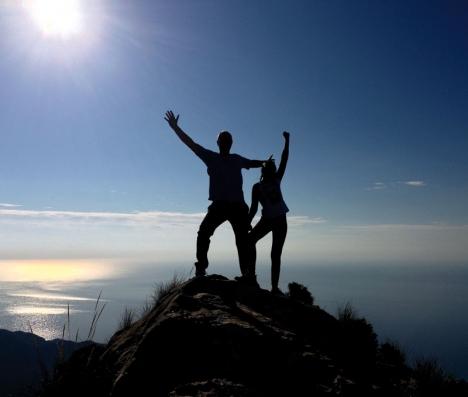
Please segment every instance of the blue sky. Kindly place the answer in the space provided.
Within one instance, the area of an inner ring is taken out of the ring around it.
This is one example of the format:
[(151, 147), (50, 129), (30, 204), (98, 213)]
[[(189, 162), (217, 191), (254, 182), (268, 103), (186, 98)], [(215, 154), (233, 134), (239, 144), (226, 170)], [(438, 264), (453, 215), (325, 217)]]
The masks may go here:
[[(0, 259), (87, 258), (152, 258), (161, 261), (194, 261), (196, 231), (208, 205), (208, 178), (204, 164), (180, 142), (163, 118), (168, 109), (180, 115), (179, 125), (200, 145), (216, 151), (216, 134), (228, 129), (235, 138), (232, 151), (249, 158), (264, 159), (273, 153), (278, 160), (283, 146), (282, 131), (291, 132), (290, 159), (283, 183), (283, 192), (289, 208), (289, 230), (283, 260), (302, 262), (466, 262), (468, 241), (468, 136), (468, 6), (460, 1), (234, 1), (205, 0), (135, 1), (112, 0), (78, 2), (78, 22), (73, 31), (65, 33), (44, 30), (33, 7), (10, 6), (8, 1), (0, 2)], [(233, 234), (225, 225), (213, 236), (212, 259), (236, 258)], [(244, 171), (244, 192), (249, 205), (251, 187), (259, 178), (258, 170)], [(263, 259), (268, 260), (269, 238), (258, 245)]]

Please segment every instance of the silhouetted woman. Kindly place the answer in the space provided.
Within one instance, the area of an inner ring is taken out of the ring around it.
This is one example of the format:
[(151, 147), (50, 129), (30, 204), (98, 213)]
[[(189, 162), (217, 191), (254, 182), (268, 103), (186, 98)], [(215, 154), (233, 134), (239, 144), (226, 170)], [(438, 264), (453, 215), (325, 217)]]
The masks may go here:
[[(271, 292), (280, 295), (284, 295), (278, 287), (280, 272), (282, 251), (287, 233), (287, 223), (286, 214), (289, 210), (283, 199), (280, 186), (286, 167), (289, 155), (289, 140), (290, 134), (287, 132), (283, 132), (285, 143), (278, 171), (273, 160), (269, 160), (262, 165), (261, 176), (260, 182), (255, 184), (252, 189), (252, 201), (249, 213), (249, 220), (252, 221), (258, 209), (258, 202), (262, 203), (262, 215), (260, 220), (255, 226), (250, 233), (250, 237), (254, 244), (270, 232), (272, 232), (271, 266)], [(251, 270), (255, 275), (256, 250), (254, 245), (253, 269)]]

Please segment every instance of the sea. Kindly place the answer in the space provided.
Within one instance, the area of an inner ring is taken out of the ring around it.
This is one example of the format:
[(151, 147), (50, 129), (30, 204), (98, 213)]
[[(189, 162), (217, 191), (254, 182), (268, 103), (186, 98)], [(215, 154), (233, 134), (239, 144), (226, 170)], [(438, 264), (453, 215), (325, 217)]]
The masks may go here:
[[(398, 342), (407, 352), (409, 363), (416, 357), (436, 358), (443, 367), (452, 371), (459, 378), (468, 378), (468, 264), (419, 264), (299, 263), (291, 264), (283, 263), (280, 286), (285, 291), (289, 282), (295, 281), (307, 286), (315, 299), (314, 303), (334, 316), (338, 308), (349, 302), (371, 324), (382, 342), (389, 340)], [(104, 344), (118, 330), (124, 311), (130, 309), (138, 313), (151, 298), (157, 284), (171, 280), (175, 276), (188, 278), (193, 276), (193, 264), (127, 260), (91, 259), (77, 260), (0, 261), (0, 329), (31, 332), (46, 339), (64, 338), (76, 341), (91, 339)], [(232, 279), (239, 274), (238, 263), (217, 263), (209, 267), (210, 274), (220, 274)], [(258, 279), (262, 288), (269, 289), (270, 264), (259, 262), (257, 266)]]

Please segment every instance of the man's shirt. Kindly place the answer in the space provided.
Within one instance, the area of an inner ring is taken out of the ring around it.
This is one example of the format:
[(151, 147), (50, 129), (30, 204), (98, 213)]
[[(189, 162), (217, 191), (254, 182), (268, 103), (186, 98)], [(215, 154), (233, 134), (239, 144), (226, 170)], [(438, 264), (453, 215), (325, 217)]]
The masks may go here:
[(225, 201), (244, 202), (244, 197), (242, 187), (243, 181), (241, 168), (250, 169), (252, 161), (236, 154), (222, 155), (204, 148), (198, 144), (199, 148), (197, 155), (207, 166), (207, 171), (210, 180), (209, 185), (209, 200), (216, 201)]

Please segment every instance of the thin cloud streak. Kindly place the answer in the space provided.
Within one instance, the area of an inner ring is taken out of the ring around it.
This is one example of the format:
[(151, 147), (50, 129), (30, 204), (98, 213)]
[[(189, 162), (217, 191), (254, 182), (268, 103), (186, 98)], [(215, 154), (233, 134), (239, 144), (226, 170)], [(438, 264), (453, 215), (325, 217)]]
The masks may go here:
[(0, 210), (0, 220), (10, 220), (12, 219), (19, 220), (71, 224), (76, 223), (113, 224), (131, 226), (153, 226), (176, 227), (184, 227), (191, 224), (199, 223), (203, 218), (204, 214), (200, 213), (196, 214), (189, 214), (165, 212), (158, 211), (146, 212), (121, 213), (99, 212), (81, 212), (59, 211), (38, 211), (16, 210)]
[(427, 186), (427, 183), (423, 181), (409, 181), (401, 182), (401, 181), (396, 183), (392, 182), (388, 184), (381, 182), (377, 182), (373, 184), (373, 186), (367, 188), (366, 190), (381, 190), (386, 189), (390, 186), (391, 187), (395, 187), (396, 184), (401, 185), (417, 187)]
[(453, 230), (468, 231), (468, 225), (452, 226), (445, 224), (420, 225), (414, 224), (381, 224), (379, 225), (366, 225), (344, 226), (339, 226), (339, 229), (345, 230), (366, 232), (370, 233), (379, 232), (390, 232), (413, 231), (444, 231)]
[(315, 218), (310, 218), (306, 216), (291, 216), (287, 218), (288, 222), (288, 226), (293, 227), (299, 227), (304, 225), (313, 224), (324, 224), (328, 222), (324, 219), (319, 217)]
[(425, 182), (421, 181), (407, 181), (405, 182), (399, 182), (399, 184), (401, 184), (409, 186), (426, 186), (427, 184)]
[(369, 188), (366, 189), (368, 190), (380, 190), (385, 189), (388, 187), (384, 184), (386, 183), (378, 182), (373, 184), (375, 185), (374, 186)]
[(23, 205), (12, 204), (4, 203), (0, 203), (0, 206), (5, 207), (20, 207)]
[[(112, 224), (136, 227), (173, 227), (177, 228), (191, 226), (198, 226), (204, 217), (205, 213), (188, 214), (176, 212), (165, 212), (159, 211), (124, 213), (96, 212), (45, 211), (13, 210), (0, 210), (0, 222), (11, 220), (20, 220), (69, 224), (78, 223), (107, 224)], [(306, 216), (292, 216), (288, 218), (288, 222), (291, 227), (298, 227), (309, 224), (321, 224), (326, 223), (326, 220), (319, 218), (310, 218)]]

